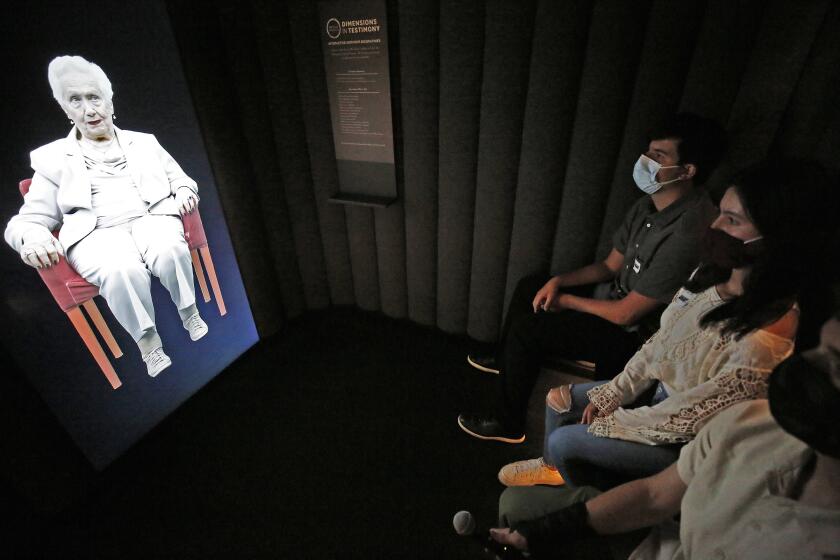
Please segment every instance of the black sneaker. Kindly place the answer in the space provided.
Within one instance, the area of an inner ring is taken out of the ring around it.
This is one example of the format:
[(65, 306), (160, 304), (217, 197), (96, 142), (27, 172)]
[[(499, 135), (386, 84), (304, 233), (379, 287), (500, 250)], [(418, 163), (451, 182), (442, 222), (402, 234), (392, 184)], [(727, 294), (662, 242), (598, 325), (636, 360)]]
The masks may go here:
[(499, 370), (494, 356), (489, 356), (467, 355), (467, 362), (473, 367), (483, 372), (499, 374)]
[(525, 434), (520, 432), (513, 432), (507, 429), (498, 421), (492, 418), (485, 418), (474, 416), (461, 414), (458, 418), (458, 423), (461, 429), (467, 433), (477, 438), (485, 440), (492, 440), (515, 444), (525, 442)]

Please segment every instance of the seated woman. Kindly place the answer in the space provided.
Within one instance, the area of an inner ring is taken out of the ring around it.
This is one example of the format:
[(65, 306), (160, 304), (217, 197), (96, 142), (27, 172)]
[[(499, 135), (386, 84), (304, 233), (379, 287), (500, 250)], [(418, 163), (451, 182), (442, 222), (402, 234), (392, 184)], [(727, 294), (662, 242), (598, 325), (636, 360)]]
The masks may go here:
[[(508, 494), (530, 494), (542, 508), (542, 512), (518, 519), (502, 518), (503, 529), (490, 529), (491, 536), (499, 542), (530, 552), (530, 558), (622, 557), (637, 560), (670, 558), (824, 559), (840, 557), (840, 430), (840, 312), (822, 328), (819, 346), (783, 361), (769, 377), (768, 398), (748, 401), (731, 406), (708, 422), (695, 439), (683, 448), (677, 462), (656, 475), (631, 482), (604, 493), (559, 487), (508, 488), (500, 501), (500, 510)], [(634, 543), (627, 531), (654, 527), (644, 542), (631, 553)], [(674, 515), (681, 513), (678, 526), (674, 524)], [(621, 548), (615, 539), (623, 532)]]
[[(765, 397), (769, 371), (792, 353), (798, 318), (797, 295), (810, 279), (815, 254), (832, 218), (818, 216), (830, 196), (824, 174), (817, 164), (791, 161), (758, 164), (742, 173), (727, 190), (720, 204), (720, 214), (709, 230), (702, 264), (661, 316), (661, 326), (612, 381), (555, 387), (547, 396), (544, 458), (508, 464), (499, 472), (499, 480), (507, 486), (550, 485), (592, 486), (604, 490), (626, 481), (659, 473), (677, 459), (681, 445), (691, 440), (714, 415), (736, 402)], [(657, 392), (647, 406), (625, 408), (654, 386)]]
[[(113, 88), (102, 68), (78, 56), (60, 56), (49, 62), (48, 78), (54, 97), (73, 125), (67, 137), (44, 145), (30, 153), (34, 176), (22, 208), (8, 223), (4, 237), (26, 264), (37, 268), (50, 267), (65, 255), (69, 263), (84, 279), (98, 288), (117, 320), (136, 341), (149, 375), (153, 377), (172, 364), (157, 330), (151, 292), (151, 275), (158, 277), (171, 296), (190, 339), (196, 341), (209, 332), (196, 307), (191, 258), (180, 216), (194, 211), (198, 204), (197, 186), (152, 135), (119, 129), (114, 125)], [(60, 227), (58, 238), (52, 235)]]

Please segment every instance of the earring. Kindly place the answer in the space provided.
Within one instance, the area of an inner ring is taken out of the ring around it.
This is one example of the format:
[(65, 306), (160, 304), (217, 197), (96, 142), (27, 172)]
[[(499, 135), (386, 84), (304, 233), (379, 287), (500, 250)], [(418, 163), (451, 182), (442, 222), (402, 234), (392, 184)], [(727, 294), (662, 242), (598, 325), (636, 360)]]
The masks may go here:
[(115, 113), (113, 113), (111, 119), (112, 117), (112, 121), (115, 121), (116, 120), (116, 116)]
[(73, 120), (71, 119), (69, 119), (69, 123), (72, 125), (74, 125), (75, 124)]

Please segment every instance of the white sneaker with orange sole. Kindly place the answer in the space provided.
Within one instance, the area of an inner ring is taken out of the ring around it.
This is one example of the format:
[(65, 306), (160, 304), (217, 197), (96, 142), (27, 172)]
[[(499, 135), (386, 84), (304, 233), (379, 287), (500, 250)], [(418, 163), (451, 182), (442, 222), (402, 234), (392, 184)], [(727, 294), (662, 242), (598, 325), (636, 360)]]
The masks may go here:
[(558, 486), (564, 484), (564, 480), (560, 474), (556, 469), (545, 464), (543, 458), (538, 458), (511, 463), (502, 467), (498, 474), (499, 481), (504, 485), (509, 487), (514, 486), (522, 486), (545, 485)]

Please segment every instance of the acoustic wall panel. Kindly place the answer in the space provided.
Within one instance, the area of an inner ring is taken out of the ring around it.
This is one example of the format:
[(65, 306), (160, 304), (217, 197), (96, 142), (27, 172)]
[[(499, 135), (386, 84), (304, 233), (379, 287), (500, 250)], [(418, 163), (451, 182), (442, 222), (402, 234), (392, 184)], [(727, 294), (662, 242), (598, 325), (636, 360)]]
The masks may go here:
[(522, 127), (527, 90), (534, 11), (534, 2), (509, 3), (503, 0), (486, 2), (484, 64), (482, 88), (473, 248), (471, 277), (477, 280), (471, 283), (468, 334), (479, 340), (495, 340), (499, 329), (504, 292), (522, 137)]
[(720, 166), (710, 182), (711, 188), (720, 189), (733, 171), (758, 161), (767, 155), (795, 86), (827, 10), (828, 2), (815, 0), (801, 3), (792, 3), (781, 0), (775, 0), (766, 4), (765, 11), (737, 96), (734, 101), (728, 124), (730, 135), (730, 147), (727, 160)]
[[(838, 6), (826, 0), (796, 2), (749, 0), (635, 1), (534, 0), (529, 2), (387, 0), (398, 200), (390, 209), (347, 208), (326, 203), (338, 190), (316, 2), (252, 0), (237, 5), (238, 14), (221, 2), (204, 3), (170, 0), (167, 4), (240, 261), (261, 335), (277, 329), (285, 316), (331, 304), (348, 304), (491, 342), (495, 338), (509, 296), (520, 277), (541, 269), (564, 270), (589, 263), (609, 251), (613, 231), (638, 194), (630, 173), (654, 122), (679, 109), (718, 119), (730, 132), (733, 151), (709, 184), (718, 193), (731, 172), (766, 155), (798, 154), (818, 158), (836, 169), (840, 135)], [(243, 118), (230, 120), (231, 98)]]
[[(322, 241), (318, 224), (318, 216), (309, 162), (304, 122), (297, 77), (294, 68), (291, 31), (286, 23), (289, 17), (282, 2), (255, 2), (254, 24), (259, 57), (250, 57), (262, 62), (262, 77), (268, 97), (271, 101), (260, 116), (270, 127), (277, 160), (281, 170), (282, 188), (274, 191), (274, 196), (285, 201), (288, 209), (291, 238), (287, 240), (296, 254), (299, 265), (299, 274), (303, 284), (304, 307), (312, 309), (323, 308), (331, 304)], [(280, 198), (278, 190), (286, 195)]]
[(255, 193), (262, 222), (273, 226), (266, 228), (266, 237), (262, 244), (263, 250), (271, 256), (273, 267), (280, 286), (280, 293), (286, 314), (290, 317), (300, 315), (308, 306), (303, 298), (303, 284), (299, 272), (300, 261), (294, 247), (286, 195), (289, 191), (283, 181), (283, 176), (289, 166), (283, 166), (275, 144), (272, 129), (272, 120), (265, 118), (268, 108), (265, 102), (266, 94), (262, 76), (264, 64), (254, 53), (257, 49), (255, 33), (250, 12), (237, 10), (233, 6), (218, 3), (220, 24), (228, 65), (232, 73), (232, 84), (237, 94), (237, 113), (247, 131), (244, 145), (249, 154), (255, 181), (249, 186)]
[[(356, 303), (348, 237), (347, 222), (344, 208), (327, 202), (338, 190), (338, 182), (325, 77), (322, 65), (319, 33), (313, 30), (313, 21), (317, 30), (317, 5), (313, 2), (294, 1), (287, 3), (288, 21), (285, 25), (290, 30), (294, 67), (289, 69), (296, 73), (301, 103), (312, 188), (314, 197), (331, 302), (340, 305), (351, 305)], [(263, 8), (277, 10), (284, 4), (266, 0)], [(284, 26), (282, 21), (277, 26)]]
[(438, 326), (446, 332), (461, 333), (466, 331), (468, 314), (473, 233), (481, 90), (484, 41), (484, 1), (474, 0), (466, 2), (441, 2), (439, 39), (440, 59), (438, 199), (438, 295), (437, 308)]
[(247, 131), (240, 120), (231, 119), (231, 100), (238, 97), (233, 85), (233, 71), (224, 62), (226, 58), (218, 14), (211, 10), (201, 10), (198, 2), (192, 3), (168, 3), (168, 11), (186, 77), (226, 218), (257, 328), (260, 336), (268, 336), (278, 331), (284, 321), (284, 312), (277, 278), (271, 256), (264, 248), (268, 225), (263, 218), (257, 193), (252, 187), (255, 180), (255, 172), (247, 148)]
[(740, 87), (742, 78), (761, 22), (763, 0), (708, 0), (684, 87), (680, 110), (692, 112), (714, 119), (724, 126), (728, 121), (732, 105)]
[[(831, 120), (825, 118), (837, 104), (840, 97), (840, 38), (840, 4), (833, 2), (815, 38), (812, 48), (812, 55), (806, 60), (794, 92), (787, 107), (779, 130), (774, 139), (774, 152), (795, 154), (801, 157), (816, 157), (822, 145), (834, 145), (823, 140), (831, 125)], [(822, 162), (830, 167), (840, 166), (836, 151), (831, 157)], [(825, 71), (833, 68), (835, 72)]]
[(355, 206), (348, 206), (345, 210), (347, 219), (348, 237), (356, 305), (365, 311), (380, 311), (380, 297), (379, 274), (377, 255), (377, 244), (374, 212), (370, 208)]
[(439, 70), (439, 5), (421, 0), (404, 0), (399, 3), (400, 68), (402, 139), (406, 254), (406, 270), (408, 318), (426, 326), (436, 326), (438, 198), (438, 143), (439, 129), (438, 112)]
[(590, 1), (559, 2), (543, 0), (537, 6), (521, 146), (506, 284), (505, 308), (518, 281), (525, 276), (549, 269), (569, 150), (573, 129), (592, 6)]
[(647, 135), (651, 128), (678, 110), (686, 75), (694, 48), (703, 6), (698, 3), (674, 3), (667, 0), (658, 0), (653, 3), (647, 22), (647, 27), (629, 110), (626, 119), (622, 142), (612, 180), (596, 258), (605, 258), (612, 248), (613, 233), (623, 221), (626, 211), (642, 194), (632, 180), (632, 169), (639, 156), (647, 150)]
[[(398, 117), (393, 121), (395, 169), (397, 186), (397, 201), (386, 208), (373, 208), (376, 241), (380, 304), (381, 311), (389, 317), (402, 318), (407, 315), (406, 254), (403, 161), (402, 150), (402, 122)], [(389, 57), (391, 84), (391, 115), (399, 115), (401, 104), (401, 78), (399, 62), (401, 55), (398, 0), (390, 0), (386, 6), (389, 12), (388, 31)]]
[(596, 2), (591, 21), (585, 61), (575, 119), (575, 125), (565, 178), (560, 213), (557, 226), (551, 270), (563, 271), (587, 264), (593, 260), (611, 182), (631, 99), (649, 12), (649, 2)]

